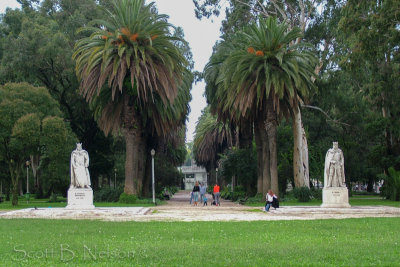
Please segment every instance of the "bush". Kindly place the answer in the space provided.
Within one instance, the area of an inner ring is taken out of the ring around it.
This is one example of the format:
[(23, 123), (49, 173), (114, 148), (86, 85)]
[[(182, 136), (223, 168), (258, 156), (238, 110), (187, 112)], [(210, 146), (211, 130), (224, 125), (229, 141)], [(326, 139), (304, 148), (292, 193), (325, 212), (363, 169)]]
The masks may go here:
[(262, 193), (259, 193), (255, 195), (256, 196), (250, 197), (248, 198), (246, 202), (247, 203), (256, 203), (265, 202), (265, 195), (264, 197)]
[(49, 200), (50, 203), (54, 203), (59, 202), (58, 197), (58, 195), (54, 193), (52, 193)]
[(381, 194), (387, 198), (388, 199), (395, 201), (399, 201), (400, 199), (400, 171), (396, 171), (393, 167), (388, 168), (389, 176), (384, 176), (384, 184), (382, 187)]
[(137, 199), (137, 196), (135, 195), (129, 195), (125, 193), (122, 193), (119, 198), (119, 202), (122, 203), (131, 204), (135, 204)]
[(114, 189), (113, 187), (105, 186), (106, 187), (102, 187), (101, 189), (94, 192), (94, 201), (97, 202), (118, 202), (121, 194), (123, 191), (123, 187), (121, 186)]
[(313, 199), (322, 200), (322, 189), (318, 189), (312, 188), (311, 191), (311, 196)]
[(298, 199), (299, 202), (306, 202), (310, 201), (312, 194), (311, 195), (311, 190), (307, 187), (298, 187), (293, 189), (293, 193), (296, 199)]

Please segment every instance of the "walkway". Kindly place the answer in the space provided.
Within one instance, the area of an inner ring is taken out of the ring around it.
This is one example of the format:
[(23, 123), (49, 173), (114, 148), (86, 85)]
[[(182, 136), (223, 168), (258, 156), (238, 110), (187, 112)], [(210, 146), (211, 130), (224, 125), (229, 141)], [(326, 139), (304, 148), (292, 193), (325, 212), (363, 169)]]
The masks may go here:
[[(262, 211), (263, 207), (250, 207), (237, 204), (230, 201), (221, 200), (221, 206), (211, 206), (209, 201), (208, 206), (203, 206), (200, 202), (198, 206), (189, 205), (189, 200), (190, 196), (189, 191), (180, 191), (173, 196), (167, 204), (150, 208), (98, 208), (91, 210), (69, 210), (62, 208), (47, 208), (16, 210), (3, 213), (0, 214), (0, 218), (33, 218), (56, 219), (93, 219), (109, 221), (256, 221), (279, 220), (303, 220), (326, 219), (360, 218), (369, 217), (400, 217), (400, 208), (384, 206), (354, 206), (350, 208), (323, 208), (316, 206), (292, 206), (280, 208), (267, 213)], [(207, 199), (212, 200), (212, 198), (209, 194)]]

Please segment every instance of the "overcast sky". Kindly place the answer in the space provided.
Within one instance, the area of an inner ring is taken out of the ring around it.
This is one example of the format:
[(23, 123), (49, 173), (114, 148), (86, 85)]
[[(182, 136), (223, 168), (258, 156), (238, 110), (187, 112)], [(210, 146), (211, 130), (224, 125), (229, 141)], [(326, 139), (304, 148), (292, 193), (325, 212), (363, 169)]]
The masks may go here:
[[(221, 33), (219, 31), (222, 18), (214, 18), (213, 21), (205, 19), (200, 21), (195, 17), (193, 0), (153, 0), (156, 4), (160, 13), (166, 14), (170, 16), (169, 22), (176, 26), (184, 28), (185, 38), (189, 43), (192, 50), (193, 56), (195, 63), (195, 70), (202, 71), (212, 52), (212, 48)], [(206, 85), (202, 82), (193, 85), (192, 92), (192, 100), (190, 104), (191, 111), (189, 115), (189, 119), (187, 126), (186, 141), (192, 141), (196, 123), (201, 113), (201, 110), (207, 105), (203, 95), (205, 86)], [(0, 0), (0, 13), (4, 13), (7, 7), (14, 8), (20, 7), (16, 0)]]

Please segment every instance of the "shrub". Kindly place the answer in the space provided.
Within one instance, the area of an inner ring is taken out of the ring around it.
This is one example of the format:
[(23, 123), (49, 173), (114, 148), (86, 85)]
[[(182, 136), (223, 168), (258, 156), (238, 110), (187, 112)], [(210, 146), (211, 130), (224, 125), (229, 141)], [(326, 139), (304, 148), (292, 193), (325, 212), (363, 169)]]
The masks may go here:
[(94, 201), (97, 202), (118, 202), (120, 196), (123, 191), (123, 187), (121, 186), (120, 186), (116, 188), (105, 186), (100, 189), (94, 192)]
[(311, 196), (313, 199), (322, 200), (322, 189), (318, 189), (312, 188), (311, 191)]
[(136, 203), (137, 197), (136, 195), (129, 195), (125, 193), (122, 193), (119, 198), (119, 202), (121, 203), (132, 204)]
[(298, 199), (299, 202), (308, 202), (311, 198), (311, 190), (307, 187), (298, 187), (293, 189), (293, 193), (296, 199)]
[(59, 202), (58, 197), (58, 195), (52, 192), (51, 196), (50, 197), (49, 202), (52, 203)]
[(384, 196), (388, 199), (395, 201), (399, 201), (400, 199), (400, 171), (396, 171), (393, 167), (388, 168), (389, 176), (384, 176), (384, 184), (381, 191), (383, 196)]
[(256, 203), (265, 202), (265, 195), (264, 197), (262, 193), (257, 193), (255, 196), (251, 197), (248, 198), (246, 202), (247, 203)]

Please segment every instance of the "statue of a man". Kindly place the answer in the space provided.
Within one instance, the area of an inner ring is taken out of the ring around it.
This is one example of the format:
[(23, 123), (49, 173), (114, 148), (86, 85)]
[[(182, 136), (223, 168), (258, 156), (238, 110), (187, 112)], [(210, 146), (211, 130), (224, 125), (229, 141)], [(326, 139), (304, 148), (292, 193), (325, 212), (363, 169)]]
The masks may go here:
[(91, 185), (89, 171), (88, 172), (89, 161), (89, 157), (88, 152), (82, 149), (82, 145), (81, 143), (77, 143), (76, 145), (76, 149), (71, 153), (71, 160), (70, 164), (71, 172), (71, 188), (90, 188)]
[(342, 150), (338, 146), (338, 142), (333, 142), (333, 147), (328, 150), (325, 158), (324, 179), (324, 188), (331, 187), (346, 187), (345, 181), (344, 164), (344, 158)]

